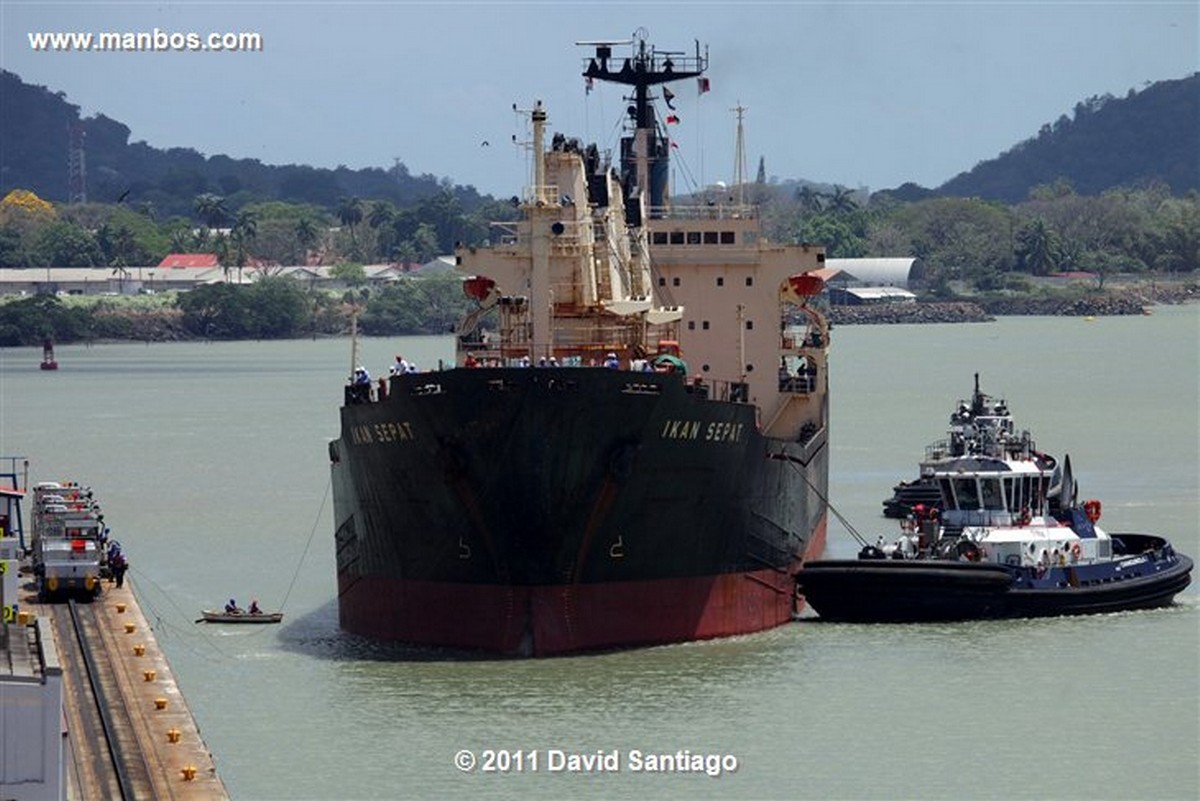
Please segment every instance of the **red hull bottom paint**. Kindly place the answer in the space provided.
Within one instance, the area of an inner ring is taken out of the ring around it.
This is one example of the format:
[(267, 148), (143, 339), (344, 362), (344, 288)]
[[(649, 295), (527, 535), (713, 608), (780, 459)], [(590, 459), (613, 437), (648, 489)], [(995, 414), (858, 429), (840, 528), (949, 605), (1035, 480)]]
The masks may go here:
[[(510, 586), (364, 578), (347, 585), (347, 577), (339, 576), (339, 623), (345, 630), (372, 638), (424, 645), (483, 650), (509, 654), (533, 656), (714, 638), (765, 630), (788, 622), (799, 609), (792, 574), (801, 566), (797, 561), (786, 574), (769, 569), (713, 576), (626, 582), (540, 586)], [(825, 518), (821, 519), (806, 549), (805, 560), (818, 558), (825, 548)]]

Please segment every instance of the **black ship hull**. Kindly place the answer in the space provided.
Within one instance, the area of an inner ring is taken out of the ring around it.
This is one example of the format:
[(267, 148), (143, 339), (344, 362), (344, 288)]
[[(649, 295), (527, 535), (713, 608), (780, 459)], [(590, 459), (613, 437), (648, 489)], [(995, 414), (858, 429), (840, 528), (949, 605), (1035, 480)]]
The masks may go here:
[(1055, 567), (1044, 571), (987, 563), (946, 561), (937, 559), (899, 560), (886, 559), (822, 560), (805, 565), (797, 577), (800, 590), (821, 619), (844, 622), (920, 622), (1094, 614), (1170, 606), (1175, 596), (1189, 585), (1193, 560), (1168, 548), (1101, 564)]
[(341, 438), (331, 444), (341, 627), (380, 639), (526, 655), (540, 655), (718, 637), (761, 630), (785, 623), (799, 610), (793, 577), (805, 560), (819, 556), (824, 547), (828, 454), (824, 427), (801, 444), (762, 437), (751, 404), (710, 400), (675, 374), (636, 373), (598, 368), (501, 369), (479, 368), (395, 377), (385, 399), (343, 406)]

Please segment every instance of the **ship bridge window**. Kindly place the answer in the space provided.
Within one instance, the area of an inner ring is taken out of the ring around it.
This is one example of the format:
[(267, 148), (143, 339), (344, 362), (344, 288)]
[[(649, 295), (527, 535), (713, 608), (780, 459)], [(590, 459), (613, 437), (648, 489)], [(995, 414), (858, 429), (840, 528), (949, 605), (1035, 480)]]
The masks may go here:
[(695, 330), (695, 321), (693, 320), (689, 320), (688, 323), (688, 330)]
[(745, 326), (746, 330), (753, 330), (754, 326), (754, 324), (752, 320), (747, 320)]
[(707, 320), (702, 322), (702, 326), (703, 330), (709, 330), (710, 326), (709, 320), (708, 322)]
[(748, 276), (745, 280), (745, 284), (748, 288), (749, 287), (753, 286), (753, 278), (752, 276)]
[(657, 231), (652, 233), (652, 244), (657, 245), (664, 245), (668, 244), (668, 236), (666, 232), (659, 232)]
[(684, 244), (684, 232), (680, 231), (671, 231), (669, 237), (670, 244), (675, 245), (680, 245)]
[(719, 240), (718, 232), (714, 231), (705, 231), (703, 234), (703, 241), (705, 245), (718, 244)]
[(687, 244), (692, 245), (697, 245), (701, 244), (701, 232), (697, 231), (689, 231), (687, 234)]
[(661, 288), (662, 287), (666, 286), (666, 278), (662, 276), (661, 275), (658, 279), (658, 284)]
[(720, 234), (720, 244), (735, 244), (735, 232), (731, 231), (722, 231)]
[(1003, 497), (1001, 491), (1000, 481), (997, 477), (993, 479), (984, 479), (980, 481), (980, 486), (982, 493), (983, 508), (990, 510), (1004, 510)]
[(948, 509), (957, 508), (950, 479), (940, 479), (939, 482), (943, 505)]
[(720, 287), (724, 286), (724, 278), (719, 276), (716, 279), (716, 284), (719, 288)]
[(957, 502), (957, 508), (964, 510), (977, 510), (981, 508), (975, 479), (973, 478), (959, 478), (953, 479), (953, 487)]
[(672, 285), (676, 287), (680, 286), (680, 278), (675, 276), (672, 280)]

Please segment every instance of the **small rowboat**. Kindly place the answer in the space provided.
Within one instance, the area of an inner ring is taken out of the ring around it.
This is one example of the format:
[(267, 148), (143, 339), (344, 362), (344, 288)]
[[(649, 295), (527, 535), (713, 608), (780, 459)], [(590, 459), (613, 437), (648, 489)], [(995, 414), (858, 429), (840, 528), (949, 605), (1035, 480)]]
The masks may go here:
[(264, 624), (281, 623), (283, 612), (261, 613), (251, 613), (243, 611), (231, 613), (215, 610), (202, 610), (202, 618), (196, 622), (244, 624)]

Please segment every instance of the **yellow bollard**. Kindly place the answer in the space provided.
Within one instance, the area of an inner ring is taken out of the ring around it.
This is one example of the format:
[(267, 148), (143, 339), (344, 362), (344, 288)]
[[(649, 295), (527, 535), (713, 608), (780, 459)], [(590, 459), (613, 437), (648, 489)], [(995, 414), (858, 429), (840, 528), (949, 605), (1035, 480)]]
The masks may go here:
[(193, 781), (196, 777), (197, 767), (188, 765), (181, 768), (181, 771), (184, 781)]
[(162, 711), (166, 709), (168, 704), (167, 698), (159, 697), (154, 700), (156, 710)]
[(135, 644), (133, 647), (133, 653), (139, 657), (144, 656), (145, 652), (145, 646), (142, 644)]
[(126, 603), (118, 603), (115, 605), (117, 613), (121, 614), (125, 613), (126, 609)]
[(151, 682), (155, 680), (156, 676), (156, 670), (151, 669), (149, 670), (144, 670), (143, 672), (144, 680), (147, 682)]
[(126, 623), (124, 628), (126, 633), (130, 634), (134, 633), (136, 629), (136, 625), (131, 623)]
[(181, 733), (178, 729), (173, 728), (167, 730), (166, 734), (169, 743), (176, 744), (180, 741)]
[(27, 625), (31, 622), (32, 616), (30, 612), (26, 611), (19, 611), (17, 614), (17, 623), (22, 626)]

